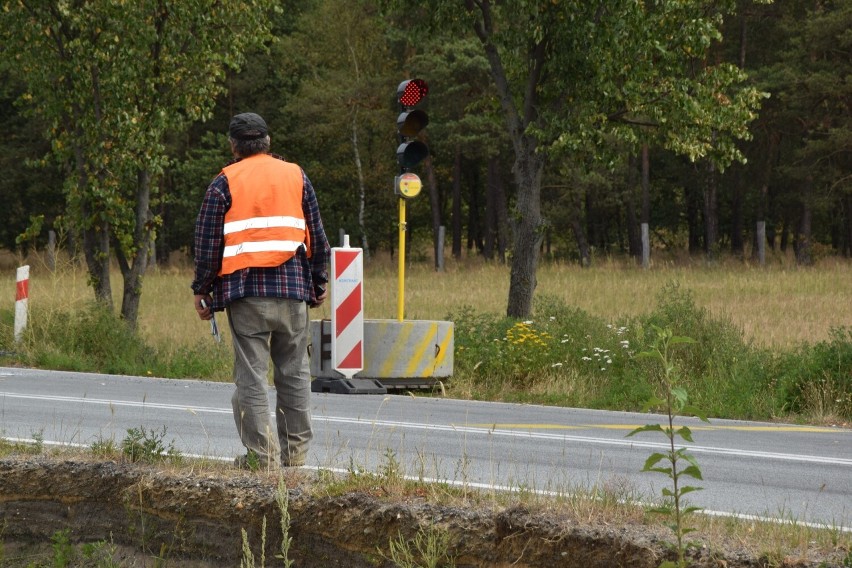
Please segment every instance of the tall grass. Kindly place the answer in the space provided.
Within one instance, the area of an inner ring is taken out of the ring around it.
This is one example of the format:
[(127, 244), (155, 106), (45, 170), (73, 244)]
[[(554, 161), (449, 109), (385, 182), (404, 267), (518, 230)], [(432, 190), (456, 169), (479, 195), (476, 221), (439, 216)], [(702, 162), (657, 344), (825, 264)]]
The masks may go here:
[[(561, 263), (542, 263), (537, 275), (535, 312), (528, 324), (504, 318), (509, 279), (508, 266), (474, 259), (450, 261), (440, 274), (427, 262), (408, 263), (404, 281), (406, 319), (449, 320), (456, 321), (456, 374), (448, 384), (450, 397), (512, 400), (618, 409), (637, 409), (649, 395), (651, 371), (630, 357), (643, 347), (643, 332), (652, 325), (666, 326), (699, 342), (682, 365), (697, 403), (715, 416), (763, 419), (792, 414), (807, 420), (849, 421), (852, 417), (852, 327), (852, 289), (852, 263), (824, 258), (817, 268), (801, 269), (780, 259), (763, 268), (732, 261), (709, 266), (702, 262), (659, 263), (644, 271), (629, 261), (603, 260), (589, 270)], [(14, 310), (14, 266), (0, 271), (0, 314), (0, 351), (15, 351), (19, 362), (30, 365), (132, 374), (230, 380), (230, 340), (226, 314), (218, 315), (224, 343), (214, 344), (208, 324), (198, 319), (192, 304), (191, 267), (186, 261), (146, 273), (136, 335), (124, 332), (115, 318), (93, 309), (84, 267), (66, 260), (52, 273), (35, 256), (30, 262), (30, 325), (23, 345), (13, 345), (11, 328)], [(399, 276), (393, 259), (374, 256), (365, 269), (365, 316), (370, 319), (396, 319)], [(329, 303), (311, 312), (312, 319), (330, 318)], [(116, 307), (119, 303), (120, 276), (116, 271), (113, 284)]]

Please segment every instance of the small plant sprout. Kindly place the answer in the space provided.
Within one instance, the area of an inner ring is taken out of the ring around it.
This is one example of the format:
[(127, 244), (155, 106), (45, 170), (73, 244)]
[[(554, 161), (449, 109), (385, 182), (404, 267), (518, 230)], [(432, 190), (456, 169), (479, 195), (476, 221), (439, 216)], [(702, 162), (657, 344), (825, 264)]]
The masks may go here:
[(688, 544), (684, 539), (685, 535), (695, 530), (684, 525), (685, 517), (700, 510), (700, 507), (686, 506), (684, 498), (687, 494), (700, 490), (699, 486), (683, 485), (683, 478), (687, 476), (700, 480), (704, 479), (696, 459), (686, 452), (686, 448), (676, 448), (675, 441), (677, 436), (689, 443), (693, 442), (691, 430), (686, 426), (675, 427), (674, 417), (682, 415), (695, 416), (705, 422), (709, 422), (701, 410), (688, 404), (688, 393), (680, 384), (678, 371), (670, 353), (670, 348), (679, 345), (696, 343), (692, 338), (674, 336), (671, 330), (654, 326), (656, 336), (650, 349), (637, 354), (636, 358), (650, 358), (659, 361), (663, 367), (662, 380), (663, 398), (652, 396), (645, 404), (644, 411), (661, 407), (669, 420), (666, 427), (656, 424), (650, 424), (634, 429), (627, 437), (643, 432), (659, 432), (668, 439), (669, 451), (652, 453), (644, 464), (643, 471), (660, 473), (669, 477), (672, 486), (662, 488), (664, 504), (652, 511), (669, 516), (671, 521), (668, 525), (676, 535), (677, 562), (665, 561), (659, 568), (682, 568), (686, 566), (685, 554)]

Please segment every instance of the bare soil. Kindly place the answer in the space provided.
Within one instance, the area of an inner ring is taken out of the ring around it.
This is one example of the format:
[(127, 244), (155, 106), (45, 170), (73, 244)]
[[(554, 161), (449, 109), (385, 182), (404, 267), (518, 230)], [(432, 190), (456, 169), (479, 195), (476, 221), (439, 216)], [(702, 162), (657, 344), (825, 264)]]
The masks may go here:
[[(277, 477), (232, 471), (201, 471), (114, 462), (25, 456), (0, 458), (0, 512), (3, 546), (0, 550), (0, 566), (30, 566), (41, 550), (50, 550), (51, 537), (68, 528), (72, 543), (110, 542), (120, 566), (177, 566), (193, 568), (239, 566), (242, 553), (241, 529), (245, 529), (259, 566), (263, 520), (266, 516), (266, 566), (282, 565), (274, 556), (281, 542), (280, 513), (275, 501)], [(638, 525), (582, 524), (574, 520), (520, 507), (496, 510), (485, 507), (438, 506), (416, 497), (397, 498), (363, 492), (329, 495), (316, 490), (312, 472), (301, 469), (285, 472), (293, 542), (289, 557), (299, 567), (393, 567), (386, 557), (389, 541), (402, 535), (409, 540), (429, 527), (437, 527), (449, 534), (449, 554), (457, 567), (502, 567), (653, 568), (674, 555), (666, 545), (671, 536), (667, 529)], [(728, 544), (708, 544), (691, 553), (690, 566), (722, 568), (750, 567), (844, 568), (842, 557), (767, 559)]]

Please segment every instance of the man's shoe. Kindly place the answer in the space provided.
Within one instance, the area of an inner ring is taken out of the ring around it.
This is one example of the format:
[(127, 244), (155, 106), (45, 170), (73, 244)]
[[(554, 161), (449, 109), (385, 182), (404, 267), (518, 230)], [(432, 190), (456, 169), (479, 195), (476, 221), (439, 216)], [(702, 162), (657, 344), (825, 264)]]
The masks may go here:
[(270, 466), (268, 462), (250, 449), (247, 454), (236, 457), (234, 463), (235, 466), (240, 469), (252, 471), (264, 471), (270, 469), (278, 469), (275, 465)]
[(290, 459), (282, 459), (281, 464), (282, 467), (301, 467), (305, 465), (306, 461), (304, 455), (299, 457), (294, 457)]
[(234, 465), (239, 469), (257, 471), (260, 467), (260, 461), (256, 453), (250, 452), (244, 455), (237, 456), (234, 461)]

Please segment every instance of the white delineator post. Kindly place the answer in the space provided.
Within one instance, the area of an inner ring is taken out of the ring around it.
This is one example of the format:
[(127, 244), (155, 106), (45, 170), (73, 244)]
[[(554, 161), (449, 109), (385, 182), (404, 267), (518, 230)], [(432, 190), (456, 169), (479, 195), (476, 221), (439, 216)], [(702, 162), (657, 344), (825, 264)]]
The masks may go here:
[(330, 285), (332, 307), (331, 312), (331, 348), (332, 368), (350, 379), (364, 367), (363, 356), (364, 321), (363, 312), (363, 248), (349, 248), (349, 237), (345, 234), (343, 247), (331, 248), (331, 269), (332, 277)]
[(17, 269), (16, 276), (16, 300), (15, 307), (14, 336), (15, 342), (20, 341), (23, 331), (26, 327), (27, 323), (28, 303), (29, 265), (25, 265)]

